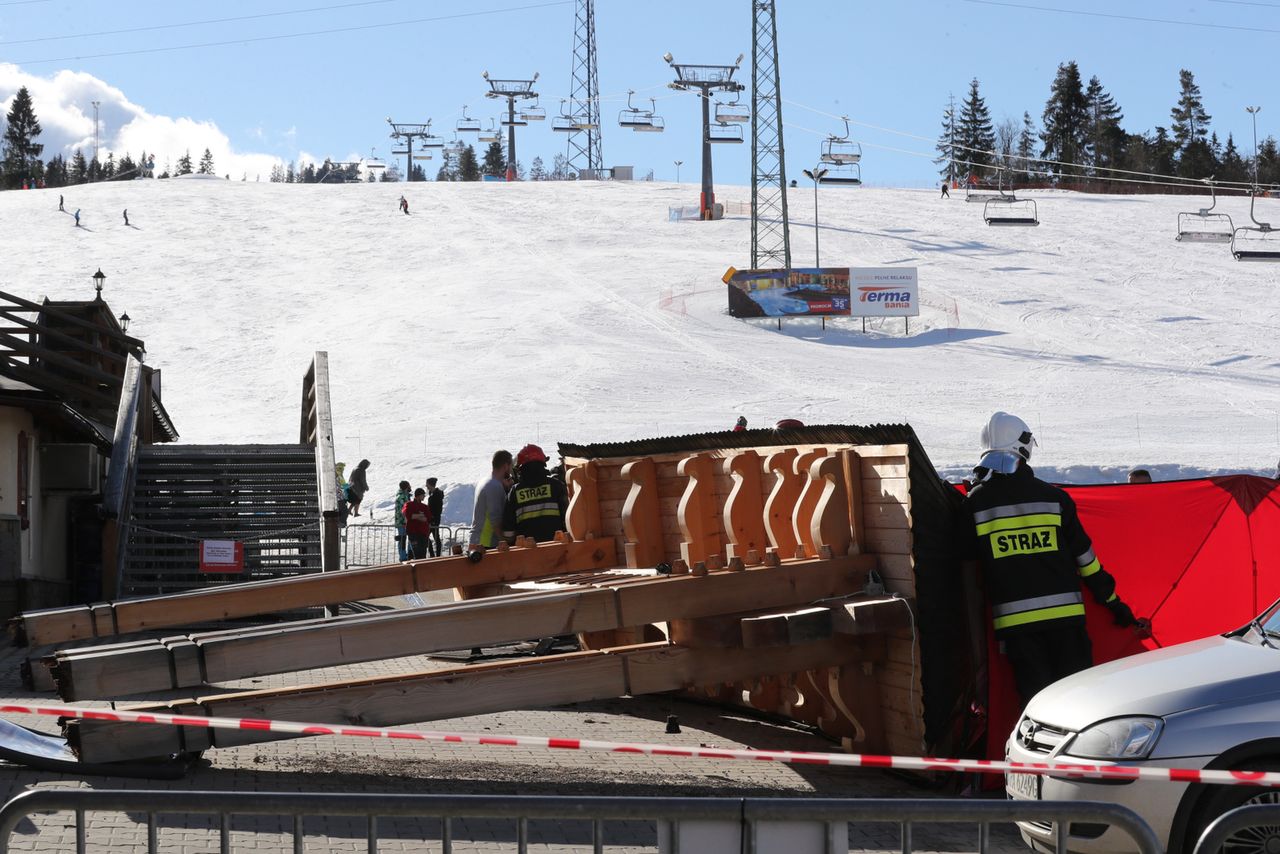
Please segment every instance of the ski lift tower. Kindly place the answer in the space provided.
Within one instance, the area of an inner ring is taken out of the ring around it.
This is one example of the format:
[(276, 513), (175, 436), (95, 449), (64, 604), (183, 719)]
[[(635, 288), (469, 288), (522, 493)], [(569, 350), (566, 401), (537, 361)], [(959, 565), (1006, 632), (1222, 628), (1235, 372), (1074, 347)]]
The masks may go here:
[(715, 205), (712, 175), (711, 142), (711, 109), (712, 93), (718, 91), (735, 93), (743, 91), (745, 87), (732, 79), (745, 55), (741, 53), (733, 65), (709, 65), (676, 63), (669, 51), (663, 58), (676, 72), (677, 79), (668, 86), (676, 91), (697, 91), (702, 101), (702, 182), (700, 204), (701, 220), (714, 219)]
[(595, 25), (595, 0), (577, 0), (576, 7), (570, 112), (577, 118), (575, 131), (568, 136), (568, 162), (581, 176), (586, 175), (599, 179), (604, 168), (602, 149), (599, 85)]
[(396, 123), (388, 116), (387, 121), (392, 129), (391, 138), (404, 141), (406, 149), (406, 181), (413, 181), (413, 144), (415, 139), (427, 138), (431, 136), (430, 130), (431, 124), (430, 119), (425, 123)]
[(485, 95), (489, 98), (506, 98), (508, 102), (508, 117), (506, 122), (508, 133), (507, 173), (506, 179), (513, 182), (516, 178), (516, 162), (515, 129), (517, 123), (515, 105), (517, 100), (534, 99), (539, 97), (533, 87), (540, 75), (536, 72), (531, 79), (520, 80), (508, 79), (502, 80), (490, 78), (489, 73), (485, 70), (482, 75), (492, 88)]
[(786, 177), (775, 0), (752, 0), (753, 20), (752, 109), (752, 188), (751, 267), (757, 269), (766, 266), (766, 260), (787, 270), (791, 267)]

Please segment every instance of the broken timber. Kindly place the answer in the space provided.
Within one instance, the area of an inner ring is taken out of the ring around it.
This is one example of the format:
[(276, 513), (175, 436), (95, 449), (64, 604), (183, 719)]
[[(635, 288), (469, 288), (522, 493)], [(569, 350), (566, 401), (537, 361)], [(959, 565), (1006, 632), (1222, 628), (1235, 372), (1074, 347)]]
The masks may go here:
[[(392, 726), (502, 711), (514, 707), (531, 708), (677, 690), (702, 681), (731, 682), (764, 674), (775, 674), (884, 658), (884, 644), (876, 639), (843, 637), (812, 643), (760, 649), (695, 649), (655, 643), (355, 681), (337, 684), (245, 692), (129, 708), (133, 711), (162, 711), (184, 715), (241, 717), (374, 726)], [(82, 720), (64, 725), (69, 741), (84, 762), (110, 762), (199, 751), (296, 737), (262, 730), (222, 730)]]
[(160, 628), (262, 615), (288, 610), (452, 588), (460, 586), (497, 583), (616, 566), (615, 543), (610, 537), (579, 542), (552, 542), (500, 552), (490, 551), (479, 565), (470, 563), (466, 557), (446, 557), (377, 567), (221, 586), (184, 593), (64, 608), (26, 612), (16, 619), (13, 631), (19, 641), (35, 646), (117, 635)]
[(876, 560), (873, 556), (788, 561), (780, 566), (672, 577), (623, 578), (598, 576), (584, 586), (509, 595), (367, 615), (316, 620), (61, 651), (55, 655), (54, 677), (63, 700), (109, 699), (297, 670), (302, 661), (309, 669), (583, 632), (596, 632), (729, 613), (800, 605), (861, 590)]

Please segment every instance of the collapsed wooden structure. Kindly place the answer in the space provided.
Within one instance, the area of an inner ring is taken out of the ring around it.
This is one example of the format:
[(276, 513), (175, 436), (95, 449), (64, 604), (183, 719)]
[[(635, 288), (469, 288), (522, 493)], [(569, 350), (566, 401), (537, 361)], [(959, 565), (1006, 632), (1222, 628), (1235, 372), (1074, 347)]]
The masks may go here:
[[(857, 750), (914, 752), (939, 739), (969, 677), (958, 581), (946, 544), (953, 494), (937, 477), (909, 427), (833, 427), (694, 436), (608, 446), (561, 445), (571, 495), (567, 533), (551, 543), (523, 542), (488, 553), (477, 565), (459, 556), (22, 615), (17, 634), (35, 645), (113, 639), (119, 642), (59, 649), (35, 662), (66, 700), (112, 699), (215, 685), (256, 676), (568, 634), (580, 635), (582, 652), (366, 679), (226, 693), (210, 690), (179, 700), (130, 707), (192, 714), (387, 726), (617, 696), (681, 690), (722, 702), (739, 703), (812, 724)], [(96, 763), (169, 755), (281, 738), (279, 734), (72, 721), (66, 734), (83, 761)], [(119, 638), (132, 632), (457, 587), (458, 603), (136, 640)]]

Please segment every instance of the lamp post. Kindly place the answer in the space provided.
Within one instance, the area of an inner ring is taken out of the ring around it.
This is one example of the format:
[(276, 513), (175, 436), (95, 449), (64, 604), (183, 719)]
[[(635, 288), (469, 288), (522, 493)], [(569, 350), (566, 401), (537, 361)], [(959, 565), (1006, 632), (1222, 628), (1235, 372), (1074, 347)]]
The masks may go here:
[(118, 318), (123, 332), (127, 334), (129, 325), (131, 319), (126, 311)]
[(815, 267), (820, 267), (819, 238), (818, 205), (818, 189), (822, 179), (826, 175), (828, 170), (819, 166), (815, 166), (812, 170), (807, 169), (803, 170), (803, 174), (811, 179), (814, 184), (815, 231)]
[(101, 296), (106, 277), (99, 267), (96, 273), (92, 277), (94, 281), (96, 294), (95, 299), (101, 302), (102, 296)]
[(680, 168), (683, 161), (677, 159), (674, 163), (676, 170), (676, 183), (679, 184), (680, 182)]
[(1253, 146), (1254, 150), (1253, 159), (1253, 181), (1255, 188), (1258, 186), (1258, 154), (1256, 124), (1256, 114), (1262, 109), (1261, 106), (1245, 107), (1247, 112), (1251, 114), (1253, 129)]

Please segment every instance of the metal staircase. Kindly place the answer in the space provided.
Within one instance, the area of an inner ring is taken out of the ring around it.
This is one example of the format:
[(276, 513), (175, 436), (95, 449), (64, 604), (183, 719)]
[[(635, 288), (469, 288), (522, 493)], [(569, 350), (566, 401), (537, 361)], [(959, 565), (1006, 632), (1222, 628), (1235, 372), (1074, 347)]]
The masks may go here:
[[(132, 494), (132, 511), (123, 566), (121, 594), (128, 597), (159, 595), (227, 583), (282, 577), (322, 571), (321, 518), (315, 447), (305, 444), (273, 445), (152, 445), (139, 448)], [(199, 541), (203, 539), (239, 541), (245, 554), (243, 574), (200, 572)]]

